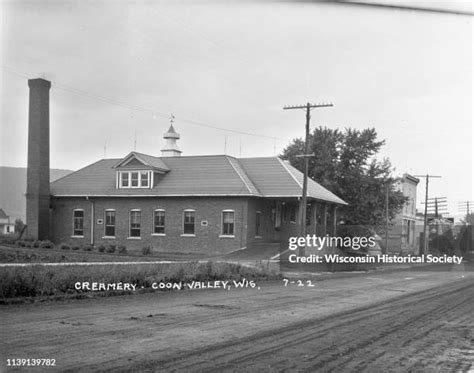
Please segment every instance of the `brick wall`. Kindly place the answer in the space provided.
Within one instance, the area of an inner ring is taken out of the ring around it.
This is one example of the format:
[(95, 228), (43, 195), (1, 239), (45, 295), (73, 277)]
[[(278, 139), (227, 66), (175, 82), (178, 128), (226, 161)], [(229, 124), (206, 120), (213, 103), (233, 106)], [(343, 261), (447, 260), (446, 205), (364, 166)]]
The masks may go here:
[(50, 195), (49, 188), (50, 178), (49, 174), (50, 170), (49, 159), (49, 96), (50, 82), (42, 79), (32, 79), (28, 81), (30, 89), (29, 102), (28, 152), (27, 184), (26, 203), (26, 219), (27, 229), (26, 236), (35, 239), (46, 239), (50, 237), (49, 215)]
[[(52, 214), (53, 236), (54, 243), (65, 243), (82, 246), (91, 243), (91, 226), (92, 204), (94, 205), (93, 241), (96, 246), (100, 244), (108, 244), (125, 245), (129, 251), (134, 250), (139, 250), (143, 247), (149, 245), (158, 251), (220, 253), (226, 253), (246, 246), (247, 232), (248, 198), (222, 198), (218, 197), (196, 198), (149, 198), (145, 197), (125, 198), (90, 198), (92, 199), (63, 197), (64, 198), (53, 198), (52, 204), (53, 210)], [(223, 209), (230, 209), (235, 211), (235, 217), (234, 238), (219, 237), (222, 231), (221, 214)], [(131, 209), (139, 209), (141, 213), (141, 231), (140, 239), (129, 239), (129, 213)], [(165, 209), (166, 215), (165, 237), (153, 235), (153, 213), (154, 209)], [(195, 209), (195, 237), (183, 237), (183, 213), (184, 209)], [(116, 229), (115, 238), (104, 238), (105, 222), (105, 209), (116, 209)], [(73, 209), (84, 209), (84, 237), (71, 237), (73, 232)], [(99, 225), (97, 219), (102, 219), (103, 223)], [(207, 225), (202, 225), (201, 221), (207, 221)]]

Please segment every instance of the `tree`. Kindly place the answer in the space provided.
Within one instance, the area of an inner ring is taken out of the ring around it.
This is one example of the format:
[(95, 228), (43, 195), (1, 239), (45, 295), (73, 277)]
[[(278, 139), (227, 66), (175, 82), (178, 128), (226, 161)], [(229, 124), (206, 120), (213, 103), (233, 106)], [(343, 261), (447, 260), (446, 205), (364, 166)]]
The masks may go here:
[[(377, 134), (374, 128), (370, 128), (362, 130), (347, 128), (343, 131), (322, 127), (318, 127), (309, 135), (310, 153), (314, 153), (315, 157), (309, 158), (308, 176), (316, 181), (350, 204), (341, 208), (339, 216), (349, 224), (374, 226), (385, 221), (386, 192), (388, 187), (389, 195), (389, 218), (393, 219), (407, 199), (396, 187), (397, 179), (392, 176), (392, 167), (390, 161), (385, 158), (380, 162), (375, 157), (386, 141), (377, 141)], [(290, 161), (292, 165), (303, 172), (304, 160), (296, 156), (304, 153), (304, 140), (295, 138), (284, 150), (281, 157)]]
[(467, 212), (464, 218), (465, 219), (461, 219), (461, 224), (466, 225), (474, 225), (474, 213), (469, 212), (468, 214)]
[(15, 223), (15, 232), (18, 234), (20, 234), (22, 231), (25, 225), (22, 220), (18, 218), (17, 220), (16, 218), (14, 225)]

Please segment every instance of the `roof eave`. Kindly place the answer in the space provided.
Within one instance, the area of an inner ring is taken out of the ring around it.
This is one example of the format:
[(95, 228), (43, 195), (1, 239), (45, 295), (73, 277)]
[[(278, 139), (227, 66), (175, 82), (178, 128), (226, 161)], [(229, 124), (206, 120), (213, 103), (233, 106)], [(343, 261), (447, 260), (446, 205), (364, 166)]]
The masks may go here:
[(128, 197), (182, 197), (237, 197), (260, 197), (260, 195), (250, 194), (218, 194), (212, 193), (180, 194), (95, 194), (89, 193), (91, 194), (51, 194), (51, 197), (60, 198), (73, 198), (81, 197), (79, 198), (91, 197), (109, 197), (113, 198), (117, 197), (121, 198)]

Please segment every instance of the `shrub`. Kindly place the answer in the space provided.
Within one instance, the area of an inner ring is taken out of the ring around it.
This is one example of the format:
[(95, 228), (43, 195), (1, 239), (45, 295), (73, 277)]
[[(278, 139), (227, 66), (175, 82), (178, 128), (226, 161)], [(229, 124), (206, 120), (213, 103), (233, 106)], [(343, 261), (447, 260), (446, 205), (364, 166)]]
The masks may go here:
[(105, 250), (105, 246), (103, 245), (99, 245), (98, 248), (99, 253), (100, 252), (104, 252)]
[(120, 245), (119, 244), (118, 249), (119, 254), (125, 254), (127, 253), (127, 249), (126, 246), (122, 245)]
[(20, 247), (26, 247), (26, 242), (22, 240), (18, 240), (20, 241), (17, 241), (17, 245)]
[(72, 250), (80, 250), (80, 247), (78, 245), (74, 245), (73, 247), (72, 245)]
[(93, 250), (93, 246), (91, 245), (85, 245), (83, 248), (84, 251), (91, 251)]
[[(362, 225), (340, 225), (337, 229), (337, 236), (342, 238), (342, 240), (347, 240), (347, 238), (351, 238), (352, 246), (343, 245), (339, 245), (339, 248), (344, 251), (351, 250), (358, 250), (363, 253), (367, 253), (368, 247), (364, 245), (364, 246), (358, 244), (360, 238), (365, 238), (369, 239), (371, 237), (375, 234), (371, 227)], [(358, 241), (354, 241), (355, 238)]]
[(43, 241), (42, 241), (39, 246), (41, 248), (47, 248), (49, 249), (54, 247), (54, 245), (51, 241), (47, 240)]
[(0, 242), (1, 244), (10, 245), (15, 245), (16, 241), (16, 236), (10, 234), (7, 236), (0, 236)]
[(71, 248), (69, 245), (65, 244), (61, 244), (60, 247), (61, 250), (70, 250)]
[(152, 249), (150, 246), (146, 246), (142, 248), (142, 254), (146, 256), (147, 255), (151, 255)]
[(41, 241), (37, 240), (35, 240), (34, 242), (33, 240), (32, 247), (37, 248), (39, 248), (41, 243)]
[[(120, 265), (83, 266), (51, 267), (42, 266), (8, 267), (0, 270), (0, 299), (27, 296), (42, 296), (78, 294), (83, 292), (74, 288), (74, 283), (87, 281), (92, 282), (96, 281), (113, 283), (120, 282), (136, 283), (138, 287), (148, 287), (154, 282), (206, 281), (210, 281), (222, 279), (231, 280), (260, 280), (281, 278), (279, 274), (269, 272), (259, 268), (245, 267), (238, 264), (228, 263), (204, 263), (192, 262), (180, 263), (176, 263)], [(111, 290), (110, 294), (116, 293)]]
[(112, 244), (108, 245), (105, 251), (108, 253), (114, 253), (116, 250), (116, 246)]

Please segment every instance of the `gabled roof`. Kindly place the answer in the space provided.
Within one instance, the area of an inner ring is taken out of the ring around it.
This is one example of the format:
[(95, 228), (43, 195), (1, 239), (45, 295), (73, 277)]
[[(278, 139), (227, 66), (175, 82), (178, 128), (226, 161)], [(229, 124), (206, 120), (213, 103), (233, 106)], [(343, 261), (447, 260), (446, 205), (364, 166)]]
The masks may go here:
[[(253, 158), (237, 158), (225, 155), (165, 157), (161, 158), (133, 152), (123, 159), (104, 159), (66, 176), (56, 181), (51, 184), (51, 194), (55, 196), (194, 196), (244, 196), (267, 197), (301, 197), (303, 174), (277, 157)], [(168, 171), (159, 177), (159, 180), (153, 188), (116, 188), (116, 170), (132, 154), (137, 158), (163, 171), (165, 166)], [(347, 204), (329, 191), (309, 178), (308, 183), (308, 197), (314, 199), (342, 204)]]
[(0, 219), (7, 219), (9, 216), (5, 213), (3, 209), (0, 208)]
[[(118, 168), (125, 167), (130, 168), (128, 165), (135, 160), (135, 164), (137, 163), (141, 164), (139, 168), (152, 169), (155, 169), (159, 171), (169, 171), (169, 169), (165, 163), (160, 158), (136, 152), (132, 152), (122, 159), (116, 164), (112, 168)], [(139, 167), (135, 166), (131, 168), (137, 168)]]
[[(277, 157), (263, 157), (261, 158), (244, 158), (238, 159), (249, 176), (258, 187), (263, 196), (268, 197), (300, 197), (302, 193), (303, 177), (302, 173), (285, 161)], [(308, 185), (307, 196), (314, 199), (342, 204), (348, 204), (312, 179), (308, 178)]]

